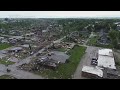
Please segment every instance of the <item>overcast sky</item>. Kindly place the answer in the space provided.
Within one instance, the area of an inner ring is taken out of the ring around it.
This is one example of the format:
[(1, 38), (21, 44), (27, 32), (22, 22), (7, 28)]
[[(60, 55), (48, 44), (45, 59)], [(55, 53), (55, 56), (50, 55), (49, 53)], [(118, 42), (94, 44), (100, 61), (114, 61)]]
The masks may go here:
[(120, 11), (0, 11), (0, 18), (4, 18), (8, 17), (13, 18), (75, 18), (80, 17), (78, 18), (86, 17), (91, 17), (89, 18), (93, 17), (97, 18), (95, 17), (120, 17)]

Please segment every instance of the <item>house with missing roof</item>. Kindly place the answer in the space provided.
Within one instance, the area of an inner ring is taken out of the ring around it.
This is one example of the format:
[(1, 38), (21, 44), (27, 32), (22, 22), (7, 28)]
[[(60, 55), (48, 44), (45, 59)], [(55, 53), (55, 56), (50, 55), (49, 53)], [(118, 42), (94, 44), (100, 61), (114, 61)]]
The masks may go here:
[(10, 48), (6, 51), (11, 52), (15, 52), (16, 53), (23, 50), (23, 48), (21, 47), (13, 47), (11, 48)]
[(51, 51), (53, 52), (50, 52), (47, 54), (41, 57), (37, 60), (37, 64), (40, 65), (44, 66), (46, 68), (50, 68), (55, 69), (59, 66), (60, 62), (61, 64), (68, 63), (66, 62), (69, 58), (69, 56), (63, 52), (55, 51)]

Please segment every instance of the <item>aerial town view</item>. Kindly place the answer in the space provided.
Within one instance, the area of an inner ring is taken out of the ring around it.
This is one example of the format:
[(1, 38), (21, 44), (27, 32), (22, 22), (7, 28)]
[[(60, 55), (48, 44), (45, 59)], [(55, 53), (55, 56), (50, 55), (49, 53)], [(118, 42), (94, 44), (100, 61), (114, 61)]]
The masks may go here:
[[(120, 79), (120, 17), (110, 17), (105, 18), (101, 17), (89, 17), (89, 14), (83, 18), (79, 18), (78, 14), (77, 18), (72, 17), (53, 17), (55, 16), (49, 17), (36, 17), (32, 15), (32, 17), (25, 16), (24, 18), (19, 16), (15, 17), (9, 16), (9, 17), (4, 15), (11, 13), (12, 11), (7, 12), (0, 11), (0, 68), (0, 79)], [(62, 15), (67, 16), (67, 11)], [(75, 15), (81, 11), (76, 11)], [(48, 12), (52, 15), (51, 13), (56, 13), (52, 12)], [(120, 15), (120, 12), (116, 12)], [(42, 14), (42, 12), (38, 11), (39, 12)], [(34, 14), (34, 10), (32, 13)], [(82, 13), (79, 14), (84, 15)]]

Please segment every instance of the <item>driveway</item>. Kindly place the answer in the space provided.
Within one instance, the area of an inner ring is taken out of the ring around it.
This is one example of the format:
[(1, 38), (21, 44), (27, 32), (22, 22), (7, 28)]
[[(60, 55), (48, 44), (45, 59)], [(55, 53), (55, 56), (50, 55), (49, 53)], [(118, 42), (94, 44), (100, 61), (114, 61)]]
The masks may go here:
[(97, 52), (99, 48), (98, 47), (88, 46), (87, 47), (87, 48), (85, 52), (86, 52), (82, 58), (74, 74), (73, 79), (88, 79), (86, 78), (81, 76), (82, 69), (83, 65), (91, 66), (91, 62), (92, 56), (93, 58), (96, 52)]

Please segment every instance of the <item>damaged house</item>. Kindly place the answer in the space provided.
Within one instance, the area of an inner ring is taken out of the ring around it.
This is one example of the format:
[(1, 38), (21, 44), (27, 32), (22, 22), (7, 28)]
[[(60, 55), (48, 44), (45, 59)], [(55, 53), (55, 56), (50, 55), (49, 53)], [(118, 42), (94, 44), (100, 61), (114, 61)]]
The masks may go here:
[(71, 35), (68, 36), (69, 40), (71, 40), (75, 42), (77, 42), (77, 41), (79, 37), (79, 32), (77, 31), (75, 31), (69, 34)]
[(0, 59), (2, 59), (7, 56), (7, 54), (6, 56), (7, 51), (1, 50), (0, 51)]
[(34, 36), (34, 33), (28, 33), (24, 36), (29, 37), (30, 37)]
[(80, 30), (79, 33), (80, 36), (86, 38), (90, 35), (90, 32), (88, 30), (84, 29), (82, 30)]
[(105, 34), (101, 36), (100, 37), (97, 42), (98, 44), (105, 45), (109, 45), (111, 41), (109, 37)]
[(23, 48), (21, 47), (15, 47), (8, 49), (8, 52), (12, 53), (10, 52), (12, 52), (16, 53), (23, 50)]
[(11, 44), (17, 44), (15, 43), (20, 42), (24, 40), (24, 37), (20, 36), (13, 36), (8, 39)]
[(38, 65), (43, 66), (47, 68), (49, 68), (56, 69), (59, 65), (61, 63), (66, 63), (66, 62), (69, 57), (69, 56), (64, 53), (65, 52), (54, 51), (49, 53), (47, 54), (49, 55), (45, 55), (38, 59), (36, 62)]
[(111, 41), (108, 35), (108, 33), (104, 33), (103, 31), (101, 32), (100, 32), (98, 41), (97, 42), (98, 44), (105, 45), (109, 45)]

